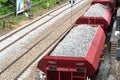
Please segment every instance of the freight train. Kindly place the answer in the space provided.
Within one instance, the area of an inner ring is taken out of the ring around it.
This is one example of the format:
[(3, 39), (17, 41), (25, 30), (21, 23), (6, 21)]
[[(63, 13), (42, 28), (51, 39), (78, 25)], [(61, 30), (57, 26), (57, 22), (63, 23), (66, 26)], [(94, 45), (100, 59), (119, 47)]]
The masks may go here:
[(104, 48), (104, 44), (105, 42), (106, 36), (104, 31), (108, 29), (110, 24), (112, 15), (112, 11), (114, 11), (116, 2), (115, 0), (93, 0), (91, 7), (80, 17), (78, 19), (75, 23), (77, 24), (77, 26), (72, 28), (66, 36), (62, 39), (61, 39), (59, 43), (50, 49), (47, 53), (39, 62), (37, 67), (44, 72), (46, 76), (46, 80), (85, 80), (91, 77), (96, 71), (98, 67), (100, 59), (101, 54)]

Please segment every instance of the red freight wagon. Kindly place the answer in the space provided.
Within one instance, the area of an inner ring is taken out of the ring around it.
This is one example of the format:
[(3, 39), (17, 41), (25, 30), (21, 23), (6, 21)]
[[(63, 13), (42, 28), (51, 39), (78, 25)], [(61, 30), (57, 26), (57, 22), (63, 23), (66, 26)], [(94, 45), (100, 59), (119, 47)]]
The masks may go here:
[[(96, 70), (97, 70), (99, 62), (100, 56), (104, 47), (102, 46), (104, 46), (105, 38), (106, 38), (105, 35), (104, 30), (100, 27), (102, 26), (96, 26), (98, 27), (93, 27), (97, 29), (96, 30), (90, 42), (86, 52), (85, 51), (85, 55), (83, 57), (77, 56), (76, 57), (72, 56), (51, 56), (52, 51), (53, 51), (59, 43), (54, 47), (51, 47), (53, 48), (48, 50), (52, 50), (50, 51), (40, 60), (38, 64), (38, 68), (43, 71), (46, 75), (47, 79), (45, 80), (86, 80), (86, 77), (89, 76), (93, 75)], [(68, 53), (67, 53), (68, 55), (70, 54)], [(61, 42), (63, 39), (60, 41)], [(59, 53), (61, 53), (60, 51)]]
[(111, 15), (110, 8), (101, 4), (95, 4), (91, 6), (85, 13), (85, 14), (82, 15), (84, 16), (79, 17), (77, 21), (76, 20), (76, 24), (91, 24), (94, 25), (92, 24), (96, 25), (100, 25), (105, 29), (107, 29), (110, 24), (111, 20)]

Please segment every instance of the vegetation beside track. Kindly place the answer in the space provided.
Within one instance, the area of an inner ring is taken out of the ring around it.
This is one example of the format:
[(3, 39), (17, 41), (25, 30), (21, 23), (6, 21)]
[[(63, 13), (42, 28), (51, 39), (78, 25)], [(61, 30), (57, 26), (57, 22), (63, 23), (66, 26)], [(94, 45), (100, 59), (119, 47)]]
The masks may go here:
[[(34, 15), (37, 11), (37, 14), (39, 12), (43, 13), (43, 11), (41, 10), (49, 9), (53, 8), (55, 5), (65, 1), (66, 0), (31, 0), (32, 6), (33, 6), (29, 12), (29, 13)], [(18, 22), (26, 18), (24, 14), (22, 13), (18, 15), (20, 16), (16, 17), (14, 13), (13, 14), (4, 18), (0, 19), (0, 29), (7, 27), (7, 28), (12, 27), (10, 26), (18, 23)], [(16, 9), (15, 8), (16, 3), (14, 2), (17, 0), (0, 0), (0, 17), (10, 13), (13, 12), (15, 12)]]

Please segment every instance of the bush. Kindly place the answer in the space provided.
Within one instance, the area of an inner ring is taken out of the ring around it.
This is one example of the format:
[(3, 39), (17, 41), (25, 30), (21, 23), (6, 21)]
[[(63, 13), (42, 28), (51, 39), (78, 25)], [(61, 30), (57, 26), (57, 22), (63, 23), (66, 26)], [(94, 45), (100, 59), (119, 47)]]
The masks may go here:
[(56, 2), (60, 1), (58, 0), (46, 0), (45, 2), (40, 5), (44, 8), (45, 8), (45, 9), (50, 7), (56, 4)]
[(4, 26), (3, 20), (0, 20), (0, 28), (1, 30)]

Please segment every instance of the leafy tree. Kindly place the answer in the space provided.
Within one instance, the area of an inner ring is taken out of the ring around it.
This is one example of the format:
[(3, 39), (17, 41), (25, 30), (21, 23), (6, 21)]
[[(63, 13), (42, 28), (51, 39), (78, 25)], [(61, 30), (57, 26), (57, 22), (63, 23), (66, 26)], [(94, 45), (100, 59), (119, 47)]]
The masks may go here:
[[(0, 0), (0, 15), (1, 15), (11, 12), (15, 10), (14, 7), (15, 9), (15, 1), (17, 0)], [(6, 5), (7, 5), (7, 6), (6, 7)]]
[(5, 3), (9, 0), (0, 0), (1, 3)]
[(0, 0), (0, 14), (1, 16), (4, 12), (3, 9), (3, 5), (2, 4), (7, 2), (7, 0)]

